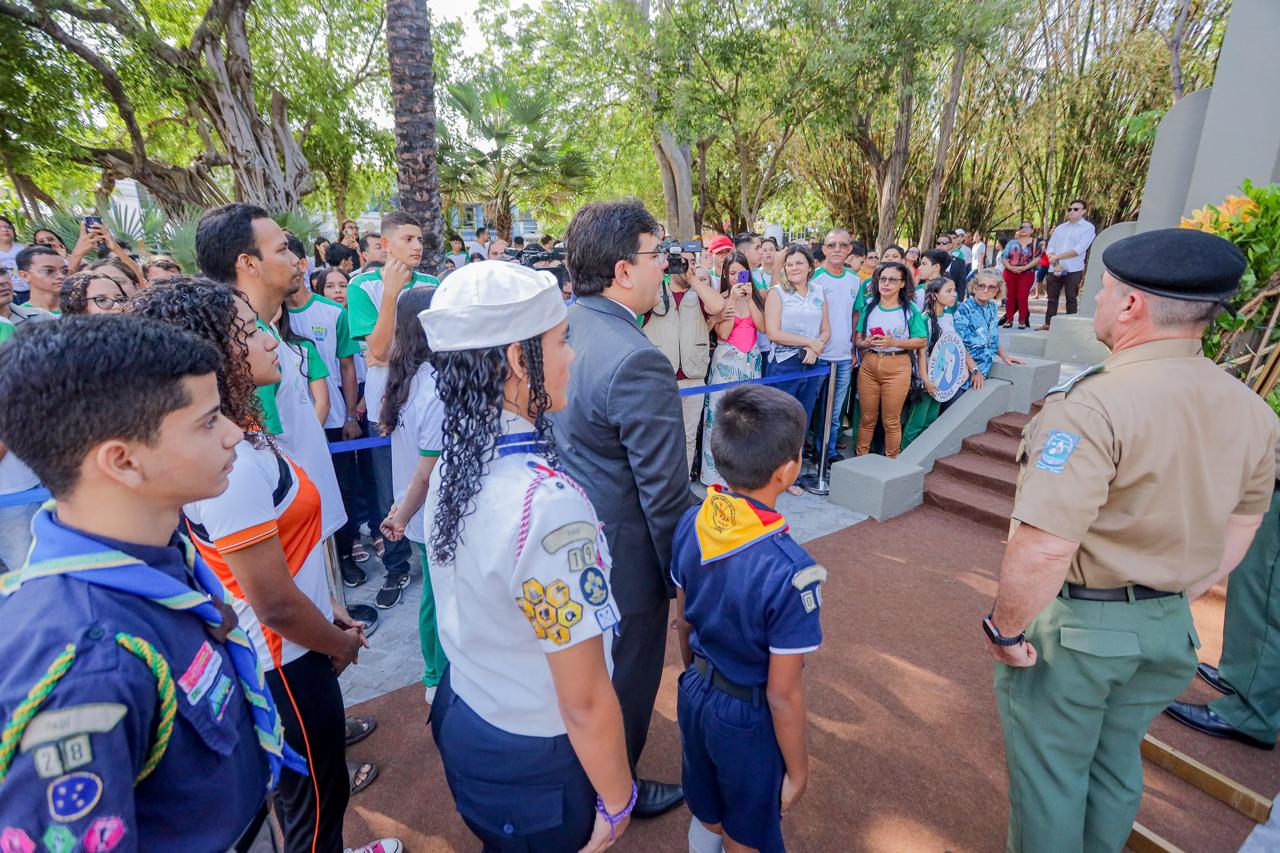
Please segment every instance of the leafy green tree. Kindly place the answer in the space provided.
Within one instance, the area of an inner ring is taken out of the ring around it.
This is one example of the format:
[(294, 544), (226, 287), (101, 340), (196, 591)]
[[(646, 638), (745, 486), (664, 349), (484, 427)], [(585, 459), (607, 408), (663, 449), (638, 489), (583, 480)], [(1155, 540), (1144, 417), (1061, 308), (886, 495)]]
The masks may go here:
[(570, 199), (586, 186), (592, 173), (587, 157), (568, 143), (564, 136), (547, 127), (551, 110), (545, 96), (518, 88), (495, 73), (474, 80), (455, 83), (449, 87), (448, 102), (465, 125), (465, 136), (460, 136), (449, 154), (449, 166), (444, 172), (450, 197), (480, 202), (499, 236), (505, 240), (511, 239), (512, 209), (517, 206), (539, 211), (552, 209)]

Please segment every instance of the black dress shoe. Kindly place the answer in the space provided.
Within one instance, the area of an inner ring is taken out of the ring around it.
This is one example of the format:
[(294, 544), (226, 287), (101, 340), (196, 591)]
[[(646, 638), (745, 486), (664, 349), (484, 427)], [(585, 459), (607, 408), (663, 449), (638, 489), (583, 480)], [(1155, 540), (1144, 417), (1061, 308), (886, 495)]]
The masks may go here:
[(632, 813), (636, 818), (647, 818), (656, 817), (674, 809), (684, 801), (684, 792), (681, 785), (640, 779), (637, 783), (637, 800)]
[(1220, 717), (1206, 705), (1199, 705), (1174, 702), (1165, 710), (1171, 717), (1187, 726), (1200, 732), (1211, 736), (1236, 740), (1256, 748), (1267, 750), (1274, 750), (1275, 742), (1269, 743), (1259, 740), (1236, 729)]
[(1197, 666), (1197, 674), (1203, 681), (1216, 690), (1227, 695), (1233, 695), (1236, 691), (1222, 680), (1217, 667), (1200, 662)]

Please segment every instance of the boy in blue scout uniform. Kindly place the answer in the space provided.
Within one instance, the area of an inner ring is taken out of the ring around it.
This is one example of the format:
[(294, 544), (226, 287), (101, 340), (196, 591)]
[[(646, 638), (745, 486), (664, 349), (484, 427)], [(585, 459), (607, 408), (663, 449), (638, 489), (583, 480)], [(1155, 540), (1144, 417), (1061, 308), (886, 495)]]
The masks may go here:
[(265, 814), (264, 797), (283, 764), (305, 772), (304, 762), (282, 744), (280, 723), (252, 649), (225, 600), (227, 594), (187, 540), (174, 534), (182, 505), (224, 490), (241, 430), (221, 414), (215, 374), (220, 355), (207, 343), (169, 326), (129, 316), (72, 317), (33, 328), (0, 349), (0, 399), (24, 401), (20, 406), (0, 406), (0, 439), (35, 471), (54, 496), (33, 520), (35, 540), (24, 568), (0, 577), (0, 617), (7, 629), (0, 641), (0, 717), (0, 850), (30, 853), (38, 844), (55, 853), (144, 850), (222, 851), (251, 842)]
[[(744, 386), (727, 392), (718, 405), (710, 449), (728, 488), (711, 487), (703, 504), (688, 511), (677, 527), (671, 573), (677, 588), (677, 624), (685, 670), (679, 681), (678, 718), (682, 738), (684, 787), (690, 809), (709, 832), (726, 836), (729, 842), (768, 852), (784, 850), (779, 818), (802, 795), (807, 783), (806, 715), (801, 680), (804, 655), (820, 647), (821, 584), (827, 572), (788, 536), (786, 519), (771, 508), (798, 473), (807, 416), (797, 401), (783, 392), (763, 386)], [(719, 849), (715, 839), (706, 839), (695, 822), (690, 831), (690, 850)]]

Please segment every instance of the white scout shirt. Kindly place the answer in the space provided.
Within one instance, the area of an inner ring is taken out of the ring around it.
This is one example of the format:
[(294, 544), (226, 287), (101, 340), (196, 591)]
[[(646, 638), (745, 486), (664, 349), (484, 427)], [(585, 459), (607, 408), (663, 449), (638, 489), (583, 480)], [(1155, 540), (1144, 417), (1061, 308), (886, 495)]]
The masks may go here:
[[(533, 426), (524, 419), (506, 412), (502, 416), (503, 435), (465, 523), (453, 563), (429, 560), (440, 638), (449, 662), (452, 689), (484, 720), (505, 732), (547, 738), (566, 733), (546, 656), (604, 634), (604, 661), (612, 674), (611, 640), (619, 615), (609, 585), (611, 561), (595, 511), (578, 484), (534, 453)], [(425, 518), (436, 519), (441, 476), (432, 476)]]
[[(443, 447), (443, 424), (444, 408), (436, 393), (436, 373), (429, 364), (423, 363), (411, 381), (408, 396), (400, 411), (397, 424), (391, 435), (393, 489), (396, 503), (403, 503), (420, 457), (439, 457)], [(423, 505), (407, 524), (405, 534), (410, 541), (425, 543), (424, 518), (425, 500)]]

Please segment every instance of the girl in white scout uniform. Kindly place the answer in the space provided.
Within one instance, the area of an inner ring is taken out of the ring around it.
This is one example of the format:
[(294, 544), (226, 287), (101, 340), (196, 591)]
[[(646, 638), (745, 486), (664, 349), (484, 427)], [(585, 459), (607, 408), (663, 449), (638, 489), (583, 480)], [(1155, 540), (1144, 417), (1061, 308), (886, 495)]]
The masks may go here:
[(488, 851), (598, 851), (609, 847), (627, 825), (637, 795), (625, 752), (621, 712), (610, 681), (610, 639), (619, 615), (609, 587), (610, 562), (594, 509), (577, 484), (561, 471), (546, 414), (564, 408), (571, 361), (566, 310), (552, 275), (510, 263), (491, 261), (465, 265), (441, 284), (429, 308), (419, 315), (431, 349), (444, 416), (443, 454), (429, 488), (425, 519), (440, 638), (449, 663), (431, 709), (432, 729), (458, 810)]

